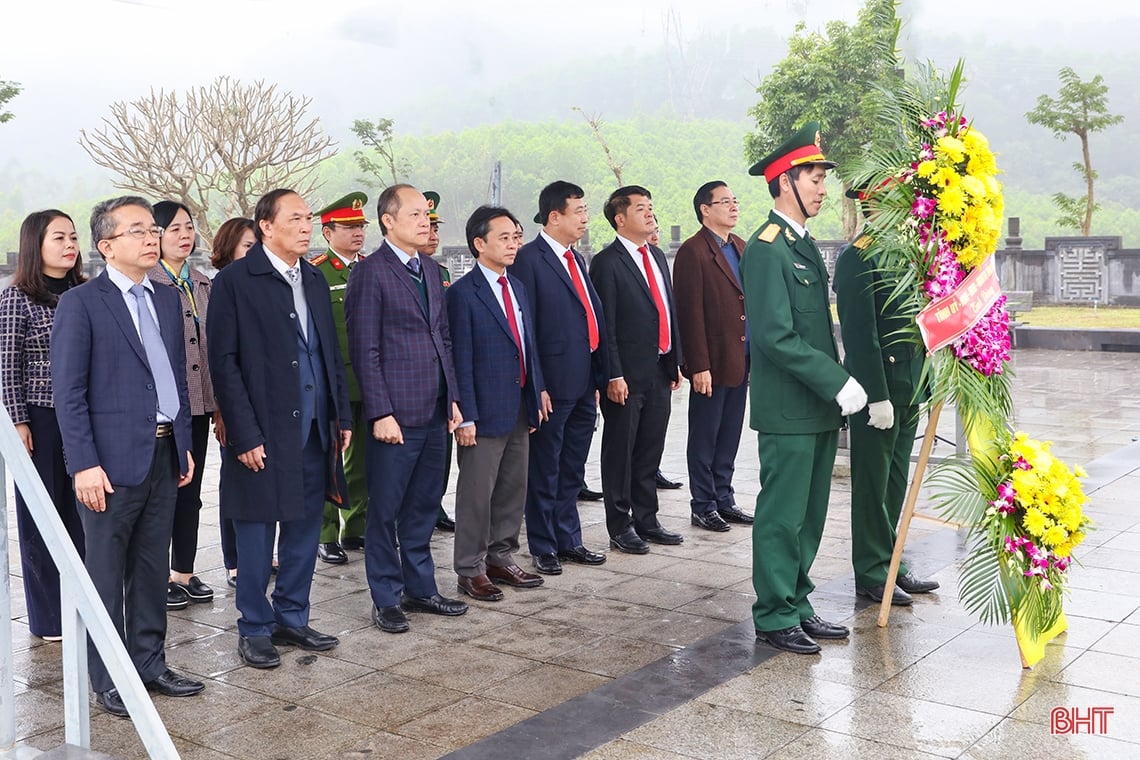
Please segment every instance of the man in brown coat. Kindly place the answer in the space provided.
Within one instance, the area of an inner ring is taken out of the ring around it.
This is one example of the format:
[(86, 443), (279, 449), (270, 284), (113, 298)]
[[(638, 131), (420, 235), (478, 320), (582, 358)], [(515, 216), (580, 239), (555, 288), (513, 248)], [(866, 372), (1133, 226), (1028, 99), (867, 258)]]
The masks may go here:
[(722, 180), (703, 184), (694, 195), (694, 209), (702, 227), (681, 245), (674, 262), (674, 281), (677, 315), (684, 352), (683, 375), (690, 380), (687, 457), (691, 498), (692, 524), (711, 531), (722, 532), (730, 529), (728, 522), (751, 524), (754, 519), (736, 506), (732, 479), (747, 397), (749, 363), (747, 326), (739, 265), (745, 242), (731, 231), (737, 223), (739, 208), (736, 198)]

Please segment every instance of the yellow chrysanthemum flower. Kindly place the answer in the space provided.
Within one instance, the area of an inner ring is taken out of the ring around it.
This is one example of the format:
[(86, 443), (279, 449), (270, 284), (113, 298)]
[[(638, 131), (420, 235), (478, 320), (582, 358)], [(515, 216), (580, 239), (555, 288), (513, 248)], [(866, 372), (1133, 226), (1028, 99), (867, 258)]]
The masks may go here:
[(1066, 531), (1060, 526), (1054, 525), (1046, 530), (1042, 535), (1042, 542), (1048, 546), (1055, 547), (1066, 542), (1068, 536)]
[(964, 211), (966, 207), (966, 197), (964, 192), (958, 187), (946, 187), (939, 193), (937, 205), (940, 212), (954, 217), (960, 216)]
[(961, 179), (963, 189), (972, 197), (976, 199), (983, 199), (986, 195), (986, 187), (984, 182), (975, 176), (968, 174)]
[(1050, 527), (1048, 518), (1036, 507), (1032, 507), (1027, 510), (1023, 520), (1024, 525), (1028, 533), (1035, 537), (1039, 537)]
[(948, 136), (940, 137), (935, 146), (935, 151), (936, 155), (944, 156), (951, 161), (956, 164), (965, 160), (966, 148), (962, 141), (954, 137)]
[(1072, 542), (1066, 541), (1053, 548), (1053, 551), (1055, 555), (1062, 558), (1070, 556), (1073, 547)]
[(932, 160), (927, 160), (919, 163), (916, 171), (919, 177), (926, 179), (930, 178), (938, 168), (938, 166), (936, 162)]

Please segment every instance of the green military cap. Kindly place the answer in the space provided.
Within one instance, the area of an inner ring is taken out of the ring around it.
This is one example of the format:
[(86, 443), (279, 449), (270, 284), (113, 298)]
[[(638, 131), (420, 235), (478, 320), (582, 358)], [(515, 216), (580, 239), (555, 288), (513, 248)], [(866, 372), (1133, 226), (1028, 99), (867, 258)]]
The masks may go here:
[(533, 218), (533, 221), (544, 226), (548, 220), (543, 218), (541, 212), (537, 212)]
[(440, 204), (440, 195), (434, 191), (424, 191), (423, 194), (427, 201), (428, 205), (428, 209), (429, 221), (433, 223), (443, 223), (438, 214), (438, 208)]
[(320, 216), (322, 226), (336, 222), (343, 223), (367, 222), (363, 209), (368, 200), (367, 195), (362, 192), (352, 192), (328, 205), (320, 210), (315, 212), (313, 216)]
[(825, 159), (820, 147), (821, 137), (820, 130), (821, 126), (818, 121), (810, 121), (803, 125), (797, 132), (768, 155), (753, 165), (749, 170), (749, 174), (754, 176), (763, 175), (766, 181), (770, 182), (781, 174), (796, 166), (808, 164), (818, 164), (828, 168), (836, 167), (836, 163)]

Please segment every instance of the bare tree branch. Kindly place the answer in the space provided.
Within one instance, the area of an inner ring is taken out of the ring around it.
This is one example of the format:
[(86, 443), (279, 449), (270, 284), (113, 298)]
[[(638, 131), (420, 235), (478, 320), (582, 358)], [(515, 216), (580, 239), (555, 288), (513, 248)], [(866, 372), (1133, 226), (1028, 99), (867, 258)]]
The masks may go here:
[(614, 174), (620, 187), (622, 184), (622, 173), (625, 163), (616, 161), (613, 156), (606, 140), (601, 133), (601, 128), (604, 123), (599, 115), (592, 116), (586, 114), (582, 108), (575, 106), (570, 110), (578, 112), (585, 120), (590, 127), (594, 136), (601, 146), (603, 150), (608, 167)]

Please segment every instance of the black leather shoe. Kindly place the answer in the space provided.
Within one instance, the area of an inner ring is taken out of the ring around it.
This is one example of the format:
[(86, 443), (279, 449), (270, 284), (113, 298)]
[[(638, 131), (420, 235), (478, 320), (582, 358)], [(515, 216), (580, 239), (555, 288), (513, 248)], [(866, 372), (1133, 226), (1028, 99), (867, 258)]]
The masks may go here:
[(167, 668), (163, 673), (153, 680), (145, 683), (146, 688), (150, 691), (154, 691), (169, 697), (185, 697), (197, 694), (204, 690), (204, 683), (179, 675)]
[(129, 717), (129, 713), (116, 688), (113, 688), (107, 691), (96, 693), (96, 700), (98, 704), (102, 706), (105, 711), (112, 715), (119, 717)]
[[(876, 602), (881, 602), (883, 598), (885, 590), (885, 584), (881, 584), (876, 586), (864, 587), (856, 587), (856, 594), (859, 596), (868, 597)], [(897, 585), (893, 589), (891, 604), (894, 606), (907, 606), (911, 605), (913, 601), (910, 595)]]
[(817, 615), (813, 615), (807, 619), (801, 621), (801, 628), (809, 637), (820, 639), (844, 639), (849, 636), (850, 631), (847, 627), (827, 621)]
[(436, 529), (447, 532), (455, 532), (455, 522), (444, 513), (441, 513), (437, 519), (435, 526)]
[(325, 563), (338, 565), (348, 563), (348, 556), (336, 541), (329, 543), (320, 543), (318, 546), (318, 557)]
[(557, 559), (587, 565), (599, 565), (604, 564), (606, 560), (606, 556), (601, 553), (588, 550), (582, 544), (569, 550), (562, 550), (557, 553)]
[(766, 643), (774, 648), (798, 654), (814, 654), (819, 652), (821, 648), (811, 637), (806, 634), (799, 625), (775, 631), (764, 631), (756, 630), (757, 639)]
[(720, 508), (717, 510), (721, 518), (730, 523), (746, 524), (751, 525), (754, 521), (753, 516), (742, 511), (736, 505)]
[(287, 645), (297, 646), (307, 651), (325, 651), (335, 648), (339, 643), (339, 639), (334, 636), (321, 633), (308, 626), (298, 627), (287, 627), (278, 625), (274, 628), (271, 638), (271, 643), (278, 646)]
[(563, 569), (557, 554), (545, 554), (535, 555), (533, 559), (536, 571), (539, 573), (547, 575), (558, 575), (562, 573)]
[(662, 490), (672, 490), (679, 489), (684, 485), (680, 482), (670, 480), (664, 476), (660, 469), (658, 469), (655, 475), (655, 480), (656, 488)]
[(645, 541), (665, 545), (678, 545), (684, 542), (684, 537), (680, 534), (668, 531), (662, 527), (658, 526), (647, 530), (637, 531), (637, 535)]
[(352, 537), (346, 536), (341, 539), (340, 544), (341, 548), (345, 550), (364, 550), (364, 541), (363, 537)]
[(457, 616), (465, 614), (468, 610), (467, 604), (461, 601), (446, 598), (437, 593), (429, 597), (418, 598), (402, 595), (401, 600), (402, 610), (414, 612), (422, 612), (447, 616)]
[(167, 610), (179, 610), (184, 609), (189, 606), (190, 600), (184, 589), (179, 585), (169, 581), (168, 587)]
[(919, 594), (928, 593), (939, 588), (940, 584), (936, 581), (919, 579), (911, 573), (909, 571), (906, 575), (898, 577), (896, 581), (896, 587), (901, 589), (909, 594)]
[(725, 532), (730, 530), (730, 526), (720, 515), (716, 509), (711, 511), (702, 513), (693, 513), (691, 516), (691, 524), (713, 532)]
[(394, 606), (379, 608), (374, 606), (371, 615), (373, 623), (382, 630), (388, 633), (400, 633), (407, 632), (410, 628), (409, 622), (402, 609), (398, 606)]
[(647, 554), (650, 550), (649, 544), (637, 535), (638, 534), (630, 527), (624, 533), (610, 537), (610, 546), (626, 553), (635, 554)]
[(578, 494), (578, 500), (583, 501), (589, 501), (593, 502), (602, 500), (605, 496), (602, 492), (591, 490), (587, 484), (583, 483)]
[(227, 573), (227, 585), (235, 589), (237, 588), (237, 577), (236, 573), (232, 574)]
[(241, 658), (246, 664), (254, 668), (263, 669), (276, 668), (280, 663), (280, 657), (269, 636), (239, 636), (238, 652)]
[(187, 597), (190, 603), (206, 603), (212, 601), (214, 597), (214, 592), (212, 588), (200, 580), (196, 575), (192, 575), (189, 581), (185, 584), (174, 581), (169, 581), (170, 585), (175, 586), (182, 590)]

